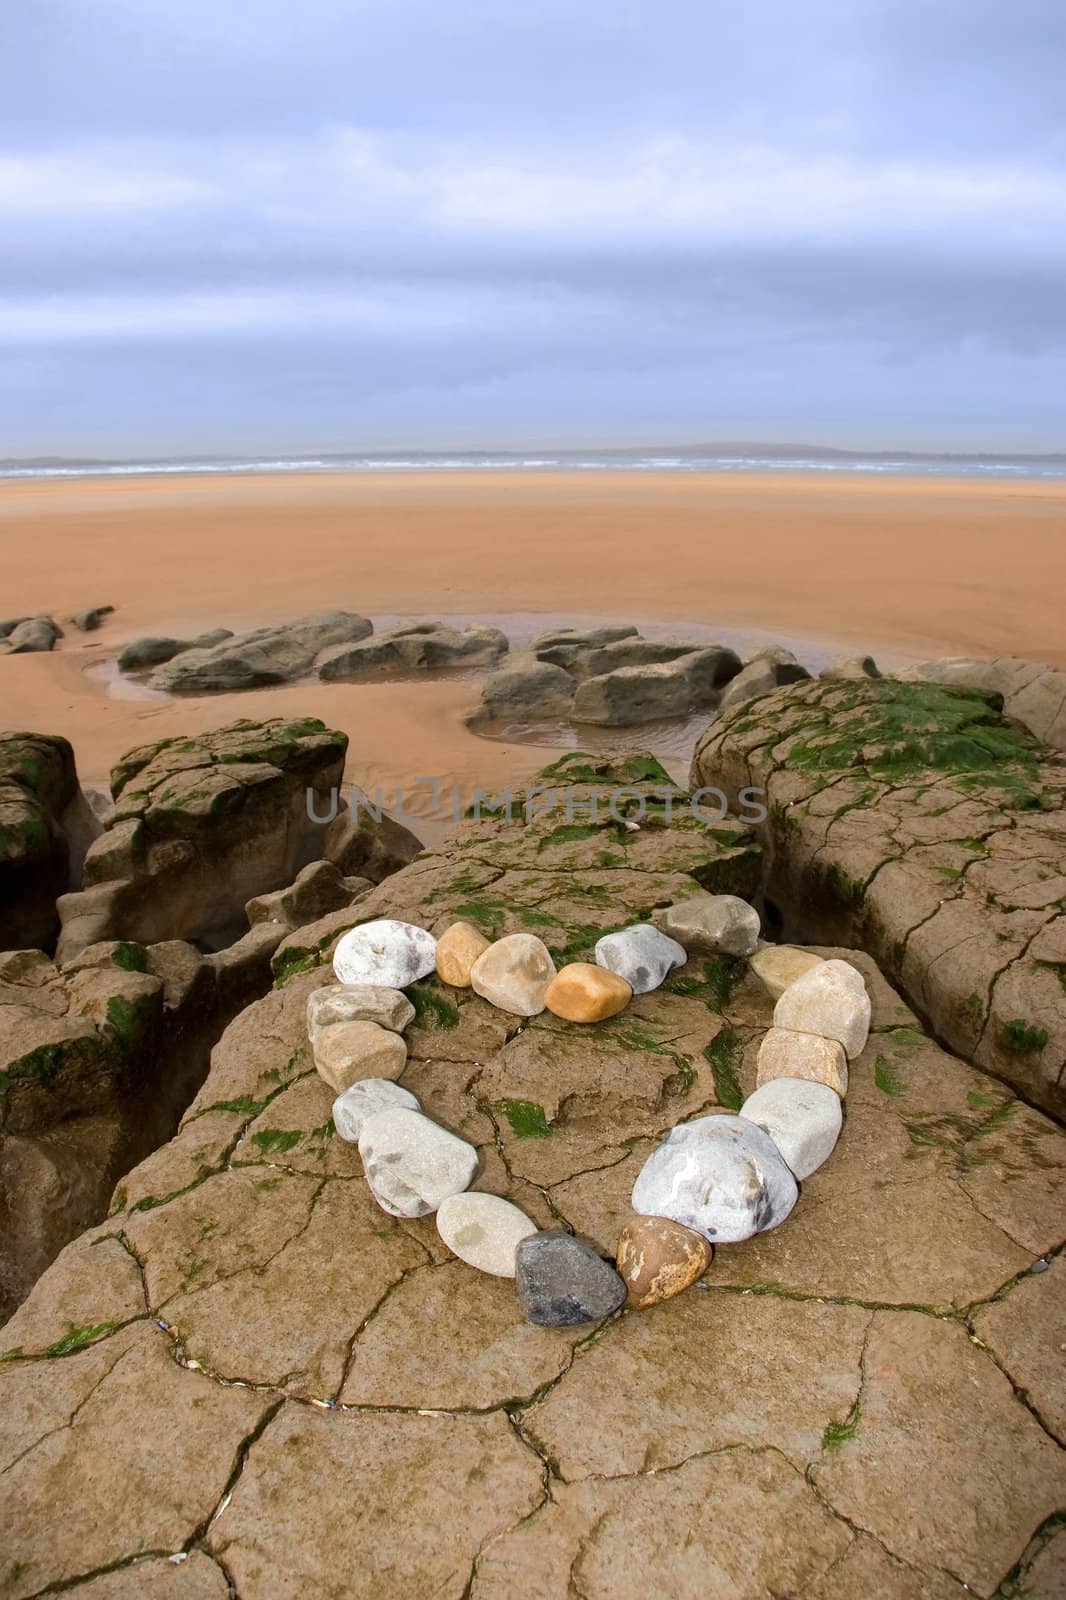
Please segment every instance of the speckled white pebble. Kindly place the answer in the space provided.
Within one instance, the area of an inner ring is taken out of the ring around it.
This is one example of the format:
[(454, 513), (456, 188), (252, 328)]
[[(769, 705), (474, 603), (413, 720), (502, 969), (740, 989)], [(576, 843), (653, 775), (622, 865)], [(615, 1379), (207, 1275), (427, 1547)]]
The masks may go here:
[(519, 1241), (538, 1231), (536, 1225), (516, 1206), (501, 1197), (485, 1193), (470, 1191), (453, 1195), (441, 1202), (436, 1217), (438, 1232), (448, 1249), (470, 1266), (491, 1275), (510, 1278), (515, 1277), (515, 1252)]
[(436, 940), (427, 930), (399, 920), (379, 919), (352, 928), (338, 941), (333, 960), (334, 972), (341, 983), (349, 985), (370, 985), (401, 989), (434, 971), (436, 962)]
[(417, 1111), (421, 1110), (420, 1102), (411, 1092), (391, 1080), (379, 1078), (368, 1078), (355, 1083), (333, 1101), (332, 1118), (336, 1132), (340, 1138), (348, 1142), (357, 1143), (363, 1126), (371, 1117), (389, 1108), (400, 1106)]

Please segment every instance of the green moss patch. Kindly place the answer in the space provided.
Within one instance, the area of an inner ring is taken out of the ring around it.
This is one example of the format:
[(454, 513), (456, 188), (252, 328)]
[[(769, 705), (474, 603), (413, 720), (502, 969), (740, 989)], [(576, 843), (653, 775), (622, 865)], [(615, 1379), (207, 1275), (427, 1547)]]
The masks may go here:
[(45, 1349), (44, 1356), (50, 1358), (65, 1356), (86, 1347), (98, 1339), (115, 1331), (121, 1324), (117, 1321), (109, 1321), (98, 1324), (76, 1326), (68, 1323), (68, 1333)]
[(1000, 1035), (1002, 1047), (1011, 1054), (1019, 1056), (1038, 1054), (1042, 1052), (1048, 1043), (1049, 1035), (1046, 1029), (1027, 1023), (1024, 1019), (1018, 1018), (1011, 1020), (1004, 1024)]
[(459, 1009), (435, 988), (416, 984), (408, 990), (408, 997), (415, 1009), (415, 1025), (426, 1030), (453, 1029), (458, 1026), (461, 1019)]
[(723, 1108), (733, 1111), (740, 1111), (744, 1098), (739, 1079), (739, 1069), (742, 1053), (742, 1042), (733, 1028), (727, 1027), (721, 1030), (706, 1048), (704, 1054), (711, 1067), (718, 1102)]
[(494, 1109), (506, 1118), (516, 1138), (543, 1138), (550, 1137), (553, 1131), (547, 1120), (543, 1107), (537, 1103), (529, 1101), (507, 1099), (496, 1103)]

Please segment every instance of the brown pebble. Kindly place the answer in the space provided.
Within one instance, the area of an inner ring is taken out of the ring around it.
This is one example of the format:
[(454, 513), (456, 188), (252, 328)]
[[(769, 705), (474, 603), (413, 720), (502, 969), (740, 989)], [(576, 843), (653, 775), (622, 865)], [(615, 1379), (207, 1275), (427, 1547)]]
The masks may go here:
[(438, 975), (444, 983), (457, 987), (471, 987), (471, 970), (475, 962), (489, 947), (490, 941), (468, 922), (456, 921), (438, 939), (436, 951), (436, 967)]
[(681, 1292), (705, 1273), (713, 1261), (713, 1247), (697, 1233), (668, 1219), (652, 1216), (639, 1216), (631, 1220), (622, 1231), (617, 1249), (617, 1269), (628, 1289), (627, 1306), (638, 1309), (647, 1308)]
[(545, 999), (546, 1007), (556, 1015), (568, 1021), (590, 1023), (614, 1016), (624, 1010), (632, 997), (633, 990), (625, 980), (606, 969), (591, 963), (577, 962), (566, 965), (559, 971), (549, 987)]

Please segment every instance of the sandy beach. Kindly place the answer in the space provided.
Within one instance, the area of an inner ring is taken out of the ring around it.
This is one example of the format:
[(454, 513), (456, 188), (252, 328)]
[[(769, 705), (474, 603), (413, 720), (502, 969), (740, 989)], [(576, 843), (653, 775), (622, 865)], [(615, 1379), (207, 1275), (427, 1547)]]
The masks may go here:
[[(336, 685), (302, 684), (247, 694), (167, 701), (113, 697), (99, 670), (127, 640), (149, 633), (190, 634), (220, 624), (238, 629), (325, 609), (354, 609), (379, 621), (399, 615), (507, 618), (516, 613), (720, 627), (726, 640), (769, 636), (822, 655), (868, 649), (886, 661), (941, 655), (1019, 654), (1066, 666), (1061, 600), (1066, 573), (1066, 483), (653, 473), (465, 473), (265, 474), (0, 482), (0, 535), (5, 555), (4, 616), (47, 611), (61, 621), (79, 608), (105, 603), (117, 608), (98, 633), (68, 635), (54, 653), (0, 661), (0, 725), (64, 734), (73, 741), (83, 782), (102, 785), (112, 761), (128, 747), (174, 733), (193, 733), (242, 716), (317, 714), (351, 735), (349, 778), (386, 793), (430, 772), (461, 790), (519, 781), (544, 762), (536, 748), (475, 738), (463, 724), (479, 693), (471, 680)], [(429, 810), (428, 792), (410, 806), (415, 814)]]

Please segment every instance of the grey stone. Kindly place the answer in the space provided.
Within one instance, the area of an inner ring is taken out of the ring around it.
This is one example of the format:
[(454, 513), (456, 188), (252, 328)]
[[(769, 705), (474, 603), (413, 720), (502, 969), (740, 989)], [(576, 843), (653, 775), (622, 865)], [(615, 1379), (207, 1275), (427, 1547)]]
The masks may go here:
[(624, 1304), (627, 1293), (626, 1285), (613, 1267), (584, 1242), (561, 1230), (548, 1230), (533, 1234), (519, 1242), (516, 1251), (516, 1290), (521, 1310), (528, 1321), (539, 1326), (568, 1327), (601, 1320), (611, 1315)]
[(799, 1196), (796, 1181), (772, 1139), (751, 1121), (732, 1115), (713, 1115), (676, 1126), (649, 1156), (632, 1190), (632, 1208), (641, 1214), (663, 1216), (701, 1234), (712, 1243), (738, 1242), (780, 1224), (789, 1215)]
[(771, 1138), (795, 1177), (801, 1181), (812, 1173), (832, 1154), (842, 1126), (841, 1097), (830, 1087), (822, 1083), (792, 1078), (777, 1078), (762, 1085), (743, 1103), (739, 1115), (761, 1128)]
[(514, 1204), (496, 1195), (469, 1191), (450, 1196), (440, 1203), (436, 1218), (438, 1231), (446, 1247), (469, 1266), (493, 1276), (511, 1278), (515, 1277), (515, 1255), (518, 1244), (537, 1231), (536, 1224)]
[(12, 654), (29, 653), (44, 653), (52, 650), (57, 640), (63, 636), (62, 631), (50, 617), (38, 616), (19, 623), (7, 637), (8, 653)]
[(100, 627), (103, 617), (113, 613), (115, 607), (108, 605), (84, 609), (74, 614), (71, 619), (74, 627), (79, 631), (83, 632), (96, 631)]
[(573, 678), (560, 667), (534, 657), (520, 655), (511, 658), (506, 666), (486, 678), (482, 694), (482, 716), (491, 719), (517, 717), (531, 720), (569, 715), (574, 698), (575, 686)]
[(467, 1189), (477, 1170), (478, 1160), (476, 1149), (416, 1110), (395, 1106), (365, 1120), (357, 1143), (367, 1179), (377, 1203), (394, 1217), (422, 1217), (435, 1211), (445, 1198)]
[(882, 675), (871, 655), (861, 657), (841, 658), (834, 661), (818, 675), (821, 679), (829, 681), (851, 681), (880, 678)]
[(678, 943), (647, 922), (606, 935), (596, 942), (594, 954), (596, 963), (624, 979), (636, 994), (647, 993), (659, 987), (673, 969), (687, 962), (687, 951)]
[(723, 693), (720, 703), (720, 711), (764, 696), (781, 686), (809, 678), (810, 674), (788, 650), (772, 648), (756, 654), (733, 679)]
[(739, 663), (733, 652), (714, 646), (681, 652), (673, 659), (645, 665), (626, 665), (578, 683), (572, 713), (575, 721), (610, 726), (625, 726), (652, 720), (682, 716), (715, 699), (718, 685), (729, 677), (733, 662)]
[(164, 636), (150, 636), (133, 641), (124, 647), (118, 657), (118, 668), (124, 673), (145, 670), (164, 664), (183, 652), (195, 649), (209, 649), (233, 637), (232, 630), (222, 628), (209, 631), (191, 640), (182, 640)]
[(394, 1081), (381, 1078), (368, 1078), (356, 1082), (337, 1097), (332, 1106), (332, 1118), (336, 1134), (346, 1142), (357, 1143), (365, 1123), (383, 1111), (399, 1107), (421, 1112), (421, 1106), (416, 1096)]
[(313, 991), (307, 1001), (307, 1020), (309, 1033), (313, 1035), (318, 1029), (342, 1022), (366, 1020), (399, 1034), (415, 1019), (415, 1008), (404, 994), (397, 989), (380, 985), (362, 984), (334, 984)]
[(705, 894), (691, 897), (666, 909), (660, 919), (663, 931), (689, 951), (708, 954), (721, 953), (742, 957), (750, 956), (756, 949), (760, 932), (760, 918), (754, 908), (738, 896)]
[(436, 621), (398, 626), (342, 650), (319, 665), (319, 677), (324, 681), (349, 681), (380, 670), (406, 671), (444, 668), (459, 664), (472, 665), (493, 662), (509, 650), (506, 634), (493, 627), (475, 625), (459, 630)]
[(373, 985), (402, 989), (435, 970), (436, 940), (428, 931), (409, 923), (391, 919), (380, 919), (354, 927), (342, 937), (335, 950), (333, 961), (335, 974), (342, 984)]
[(174, 694), (195, 694), (243, 690), (287, 682), (310, 671), (318, 654), (330, 646), (360, 640), (372, 633), (372, 622), (356, 613), (337, 612), (312, 615), (289, 623), (262, 628), (234, 636), (211, 648), (186, 650), (154, 671), (150, 680), (152, 687)]

